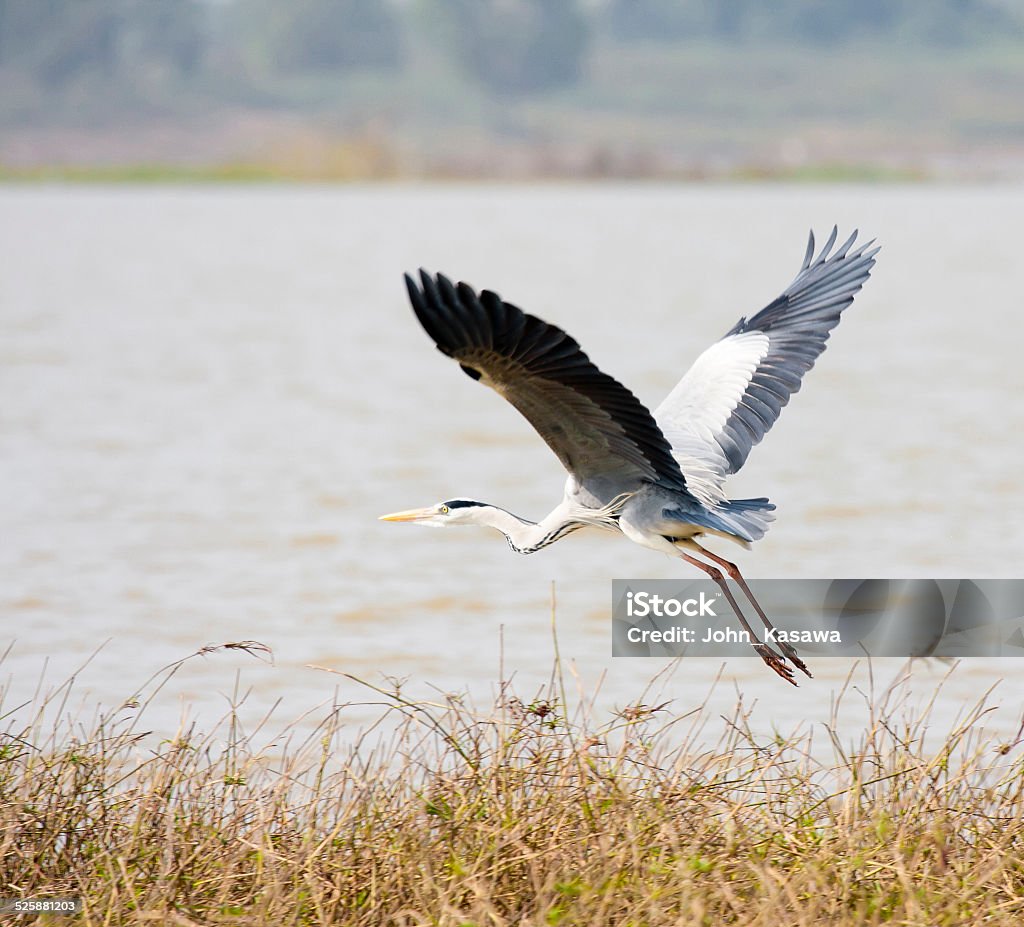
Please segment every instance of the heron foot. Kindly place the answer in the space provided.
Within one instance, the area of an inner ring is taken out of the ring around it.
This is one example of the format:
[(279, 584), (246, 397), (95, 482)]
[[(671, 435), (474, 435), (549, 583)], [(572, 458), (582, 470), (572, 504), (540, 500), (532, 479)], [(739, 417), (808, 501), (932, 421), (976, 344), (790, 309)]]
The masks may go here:
[(788, 682), (795, 686), (798, 685), (793, 676), (793, 671), (775, 651), (761, 643), (753, 645), (755, 650), (767, 666)]
[(799, 656), (795, 648), (787, 642), (780, 641), (777, 642), (782, 653), (794, 666), (810, 678), (814, 678), (812, 674)]

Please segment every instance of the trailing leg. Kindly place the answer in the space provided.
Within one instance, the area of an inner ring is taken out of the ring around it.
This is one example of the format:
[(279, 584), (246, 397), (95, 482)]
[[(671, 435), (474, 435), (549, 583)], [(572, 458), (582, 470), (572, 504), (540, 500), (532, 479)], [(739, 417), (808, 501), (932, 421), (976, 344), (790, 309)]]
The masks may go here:
[(682, 552), (680, 556), (689, 563), (704, 571), (720, 588), (728, 601), (743, 628), (747, 633), (754, 649), (765, 663), (780, 676), (795, 686), (795, 682), (792, 671), (783, 658), (768, 646), (761, 642), (747, 621), (727, 584), (721, 570)]
[[(725, 569), (727, 573), (740, 587), (757, 612), (767, 630), (775, 632), (774, 626), (753, 595), (740, 571), (736, 565), (718, 556), (691, 539), (687, 545), (699, 551), (714, 562)], [(776, 641), (781, 651), (795, 666), (809, 677), (814, 678), (793, 646), (784, 641)]]

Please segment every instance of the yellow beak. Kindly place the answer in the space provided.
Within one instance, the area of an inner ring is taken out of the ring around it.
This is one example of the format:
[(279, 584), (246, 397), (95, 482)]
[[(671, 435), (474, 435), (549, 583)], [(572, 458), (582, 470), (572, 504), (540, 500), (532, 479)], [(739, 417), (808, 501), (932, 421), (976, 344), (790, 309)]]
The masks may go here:
[(403, 511), (395, 513), (379, 516), (379, 520), (395, 522), (402, 522), (413, 521), (426, 518), (437, 513), (434, 507), (423, 508)]

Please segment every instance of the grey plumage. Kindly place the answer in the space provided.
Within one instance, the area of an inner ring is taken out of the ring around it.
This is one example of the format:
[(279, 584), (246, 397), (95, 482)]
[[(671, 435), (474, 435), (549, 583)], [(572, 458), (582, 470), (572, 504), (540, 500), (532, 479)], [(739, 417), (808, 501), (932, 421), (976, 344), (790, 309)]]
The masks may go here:
[(724, 478), (742, 468), (751, 450), (773, 425), (824, 348), (831, 332), (868, 277), (879, 249), (867, 244), (852, 251), (857, 232), (835, 250), (836, 228), (816, 258), (813, 232), (797, 276), (781, 295), (749, 319), (744, 318), (701, 354), (653, 415), (626, 387), (598, 369), (566, 332), (503, 301), (497, 294), (420, 271), (419, 283), (406, 274), (407, 291), (417, 317), (440, 351), (456, 360), (467, 375), (500, 393), (531, 423), (569, 473), (562, 502), (540, 522), (531, 522), (498, 507), (463, 499), (382, 517), (388, 520), (438, 525), (473, 524), (497, 528), (518, 553), (532, 553), (584, 526), (617, 530), (638, 544), (685, 560), (705, 571), (720, 587), (764, 662), (792, 683), (794, 667), (811, 675), (790, 644), (778, 643), (781, 655), (756, 639), (719, 566), (741, 587), (767, 629), (773, 628), (736, 566), (701, 546), (698, 539), (709, 533), (746, 544), (763, 536), (775, 514), (767, 498), (728, 500), (723, 491)]
[(815, 236), (811, 232), (804, 260), (795, 279), (780, 296), (748, 320), (742, 317), (721, 340), (703, 353), (653, 414), (671, 444), (692, 492), (706, 502), (720, 501), (723, 478), (741, 469), (753, 447), (765, 436), (824, 348), (830, 333), (869, 275), (879, 249), (870, 242), (851, 252), (857, 231), (834, 252), (830, 253), (838, 235), (835, 227), (817, 258), (813, 258)]
[(416, 316), (441, 352), (455, 359), (469, 376), (493, 388), (521, 412), (578, 481), (613, 478), (637, 484), (643, 481), (685, 490), (685, 479), (667, 441), (648, 410), (622, 384), (598, 369), (572, 338), (561, 329), (523, 311), (487, 290), (478, 294), (465, 282), (454, 286), (442, 273), (433, 277), (421, 269), (421, 290), (409, 275), (404, 278)]

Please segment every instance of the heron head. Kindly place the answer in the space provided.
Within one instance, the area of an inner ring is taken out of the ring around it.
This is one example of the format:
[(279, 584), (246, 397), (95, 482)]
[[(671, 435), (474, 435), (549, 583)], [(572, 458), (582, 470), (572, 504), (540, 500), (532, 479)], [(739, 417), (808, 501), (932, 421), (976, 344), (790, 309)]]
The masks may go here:
[(379, 520), (398, 522), (409, 522), (432, 527), (443, 527), (460, 524), (479, 524), (477, 517), (481, 509), (488, 508), (485, 504), (474, 500), (464, 499), (453, 499), (423, 508), (403, 511), (381, 516)]

